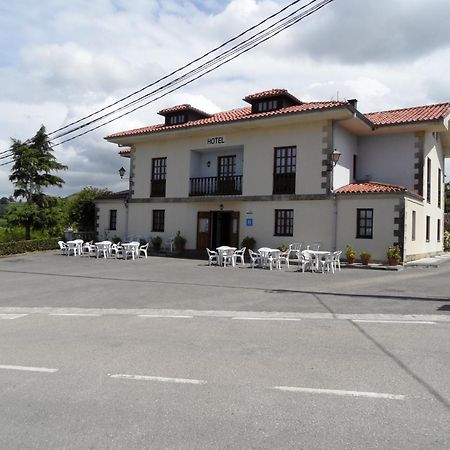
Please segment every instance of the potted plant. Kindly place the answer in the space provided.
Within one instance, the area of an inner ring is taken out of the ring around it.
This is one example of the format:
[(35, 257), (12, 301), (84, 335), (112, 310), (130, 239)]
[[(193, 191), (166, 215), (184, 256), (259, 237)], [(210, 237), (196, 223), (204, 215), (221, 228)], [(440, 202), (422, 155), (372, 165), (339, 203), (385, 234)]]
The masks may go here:
[(278, 248), (281, 252), (285, 252), (289, 249), (288, 248), (285, 244), (281, 244)]
[(242, 240), (241, 247), (246, 247), (247, 249), (254, 250), (256, 245), (256, 240), (252, 237), (247, 236)]
[(155, 251), (160, 251), (162, 243), (162, 239), (160, 236), (156, 236), (152, 238), (151, 241), (152, 246)]
[(180, 252), (183, 251), (186, 243), (186, 238), (183, 237), (180, 233), (178, 230), (174, 240), (176, 251)]
[(364, 265), (368, 265), (371, 258), (371, 254), (365, 251), (364, 251), (360, 253), (361, 264), (362, 263)]
[(386, 254), (387, 256), (389, 265), (394, 266), (398, 265), (401, 259), (400, 246), (398, 245), (394, 245), (389, 247)]
[(353, 264), (355, 262), (356, 252), (350, 245), (347, 245), (346, 248), (346, 253), (345, 251), (347, 261), (349, 264)]

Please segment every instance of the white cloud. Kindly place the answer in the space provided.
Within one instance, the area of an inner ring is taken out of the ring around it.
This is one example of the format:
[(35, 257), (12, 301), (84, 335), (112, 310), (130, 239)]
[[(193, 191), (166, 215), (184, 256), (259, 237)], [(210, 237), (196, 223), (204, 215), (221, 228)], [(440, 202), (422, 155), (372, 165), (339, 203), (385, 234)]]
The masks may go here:
[[(247, 94), (275, 87), (286, 88), (302, 100), (327, 100), (333, 98), (358, 98), (360, 111), (369, 111), (447, 101), (450, 90), (450, 46), (446, 34), (450, 13), (445, 0), (381, 0), (374, 2), (354, 0), (332, 2), (317, 13), (205, 77), (123, 118), (85, 136), (56, 148), (56, 156), (70, 168), (63, 175), (67, 183), (60, 193), (69, 194), (86, 185), (107, 186), (114, 190), (123, 188), (115, 172), (125, 162), (117, 156), (117, 149), (102, 138), (115, 131), (138, 127), (162, 121), (156, 111), (175, 104), (187, 103), (209, 112), (245, 106), (241, 99)], [(27, 139), (43, 124), (51, 131), (105, 106), (197, 57), (286, 5), (285, 0), (109, 0), (35, 1), (25, 0), (3, 4), (0, 19), (0, 84), (3, 90), (0, 105), (0, 151), (10, 146), (9, 137)], [(0, 167), (0, 196), (10, 194), (13, 188), (7, 180), (7, 167)]]

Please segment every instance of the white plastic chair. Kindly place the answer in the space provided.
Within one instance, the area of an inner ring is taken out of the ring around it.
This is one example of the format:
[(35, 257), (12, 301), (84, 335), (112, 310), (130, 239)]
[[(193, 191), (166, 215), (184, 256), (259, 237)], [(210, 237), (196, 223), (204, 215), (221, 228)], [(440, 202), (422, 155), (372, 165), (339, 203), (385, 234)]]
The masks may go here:
[(253, 250), (250, 249), (248, 250), (251, 261), (251, 267), (254, 268), (256, 267), (254, 266), (259, 266), (261, 263), (261, 255), (258, 253), (253, 251)]
[(91, 246), (93, 243), (93, 241), (89, 241), (91, 242), (86, 242), (82, 245), (81, 252), (81, 256), (90, 256), (90, 250)]
[(332, 253), (332, 263), (334, 267), (334, 270), (341, 270), (340, 259), (342, 252), (343, 251), (336, 251)]
[(289, 270), (289, 257), (290, 251), (288, 250), (285, 252), (280, 252), (278, 258), (280, 266), (280, 270), (281, 268), (281, 263), (284, 263)]
[(172, 236), (165, 240), (164, 244), (164, 248), (169, 251), (172, 252), (174, 251), (175, 245), (175, 236)]
[(321, 243), (319, 242), (314, 242), (311, 246), (311, 250), (315, 251), (319, 251), (320, 249)]
[(218, 265), (219, 261), (219, 256), (217, 252), (215, 251), (213, 251), (208, 248), (206, 248), (208, 255), (208, 264), (210, 267), (213, 263), (214, 264)]
[(245, 263), (244, 259), (246, 248), (246, 247), (241, 248), (241, 249), (234, 251), (233, 256), (232, 256), (234, 260), (234, 266), (236, 263), (238, 258), (239, 259), (240, 259), (243, 266)]
[[(299, 262), (300, 258), (300, 253), (304, 244), (301, 242), (296, 242), (298, 243), (293, 243), (289, 244), (289, 247), (287, 252), (288, 254), (288, 260), (289, 258), (291, 262)], [(292, 258), (293, 255), (295, 255), (295, 258)]]
[(318, 266), (322, 273), (325, 271), (334, 273), (335, 272), (335, 268), (333, 262), (333, 255), (332, 253), (328, 253), (319, 258), (318, 262)]
[[(301, 263), (302, 265), (302, 271), (304, 272), (307, 265), (311, 271), (314, 271), (315, 263), (315, 262), (308, 250), (304, 250), (300, 253), (300, 257), (302, 261)], [(300, 271), (300, 267), (299, 265), (299, 269)]]
[(119, 255), (122, 256), (122, 248), (119, 241), (119, 243), (114, 243), (111, 245), (110, 254), (111, 252), (111, 257), (113, 256), (117, 259)]
[(270, 270), (273, 270), (273, 267), (278, 268), (276, 269), (281, 270), (281, 263), (280, 259), (281, 251), (277, 250), (274, 250), (270, 252), (270, 253), (267, 257), (267, 261)]
[(298, 264), (298, 271), (302, 270), (303, 274), (305, 271), (305, 269), (310, 268), (308, 269), (312, 270), (312, 262), (311, 258), (307, 258), (304, 253), (300, 253), (299, 255)]
[(67, 256), (68, 254), (68, 245), (63, 241), (58, 241), (58, 244), (60, 248), (60, 254), (63, 255)]
[(147, 253), (149, 245), (148, 241), (145, 245), (141, 245), (139, 248), (139, 257), (141, 256), (141, 252), (146, 259), (148, 257)]

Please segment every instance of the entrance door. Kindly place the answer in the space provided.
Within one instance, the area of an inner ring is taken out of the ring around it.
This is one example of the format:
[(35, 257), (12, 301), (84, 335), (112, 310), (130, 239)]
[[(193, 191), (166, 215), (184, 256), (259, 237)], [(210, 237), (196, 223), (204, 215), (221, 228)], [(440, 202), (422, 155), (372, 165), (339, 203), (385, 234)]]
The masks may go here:
[(205, 211), (203, 212), (198, 212), (197, 237), (197, 250), (203, 250), (208, 247), (209, 248), (214, 249), (222, 245), (226, 245), (234, 247), (239, 247), (239, 211)]
[(204, 250), (208, 247), (210, 247), (211, 227), (210, 229), (211, 216), (211, 212), (206, 211), (204, 212), (198, 212), (197, 238), (197, 250)]

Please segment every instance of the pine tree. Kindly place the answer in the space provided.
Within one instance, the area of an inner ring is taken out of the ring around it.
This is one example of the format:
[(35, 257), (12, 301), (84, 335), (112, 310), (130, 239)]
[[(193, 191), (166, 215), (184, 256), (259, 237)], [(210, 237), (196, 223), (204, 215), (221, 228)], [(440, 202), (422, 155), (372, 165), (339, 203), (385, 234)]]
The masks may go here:
[(15, 186), (14, 198), (23, 198), (26, 202), (26, 206), (20, 217), (20, 222), (25, 228), (25, 239), (29, 240), (31, 236), (31, 230), (35, 224), (42, 224), (41, 216), (45, 213), (45, 209), (51, 207), (53, 202), (50, 197), (44, 193), (44, 188), (55, 186), (62, 187), (64, 183), (63, 179), (53, 174), (53, 172), (67, 169), (67, 166), (59, 163), (55, 158), (44, 126), (43, 125), (29, 142), (22, 142), (13, 138), (10, 149), (14, 161), (9, 179)]

